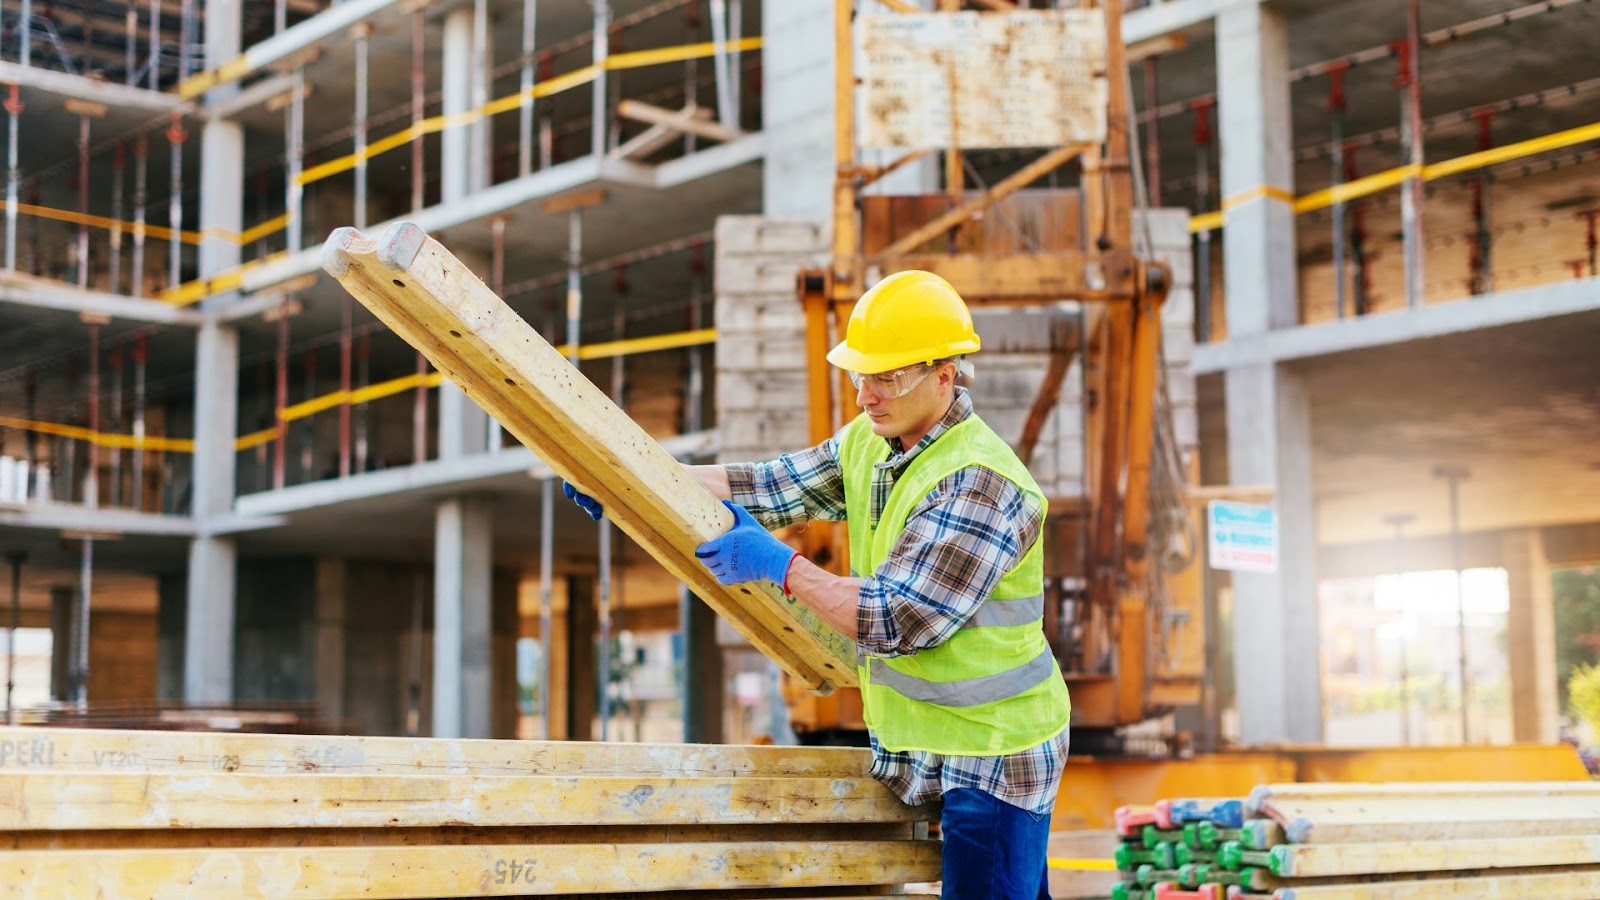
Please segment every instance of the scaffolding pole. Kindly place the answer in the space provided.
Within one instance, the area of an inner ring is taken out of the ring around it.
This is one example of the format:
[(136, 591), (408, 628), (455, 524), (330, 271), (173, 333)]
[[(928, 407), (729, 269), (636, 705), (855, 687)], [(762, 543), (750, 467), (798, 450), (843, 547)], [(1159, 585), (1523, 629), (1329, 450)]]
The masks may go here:
[(181, 266), (182, 186), (182, 147), (186, 137), (182, 124), (182, 113), (173, 113), (167, 134), (170, 150), (171, 195), (169, 202), (169, 224), (172, 232), (169, 242), (169, 256), (168, 289), (176, 289), (181, 282)]
[(1419, 0), (1409, 0), (1407, 34), (1400, 59), (1400, 76), (1396, 83), (1402, 88), (1402, 137), (1407, 163), (1412, 170), (1402, 189), (1402, 225), (1407, 308), (1416, 308), (1423, 303), (1424, 278), (1422, 254), (1423, 236), (1422, 212), (1423, 190), (1422, 170), (1424, 155), (1421, 110)]
[(143, 446), (146, 424), (147, 357), (148, 351), (146, 334), (142, 331), (136, 334), (133, 353), (134, 371), (134, 399), (132, 431), (135, 445), (132, 452), (132, 501), (134, 509), (143, 510), (143, 489), (145, 454)]
[[(123, 344), (117, 343), (110, 355), (108, 361), (112, 371), (112, 379), (108, 423), (110, 430), (115, 433), (120, 433), (123, 426)], [(109, 501), (111, 505), (120, 507), (122, 503), (122, 492), (121, 477), (123, 450), (118, 446), (109, 449), (109, 472), (110, 476)]]
[(302, 205), (304, 188), (300, 180), (303, 162), (304, 144), (304, 110), (305, 74), (303, 65), (296, 67), (292, 77), (291, 99), (287, 113), (286, 134), (286, 159), (287, 163), (286, 182), (286, 241), (288, 253), (297, 253), (302, 247)]
[(15, 681), (16, 643), (20, 620), (21, 568), (26, 559), (26, 554), (20, 551), (12, 551), (7, 553), (6, 557), (11, 569), (11, 593), (10, 616), (7, 649), (6, 695), (5, 703), (6, 725), (15, 725), (15, 714), (13, 696)]
[(727, 0), (710, 0), (710, 14), (713, 42), (713, 71), (718, 107), (718, 118), (721, 124), (729, 128), (737, 128), (728, 68), (728, 23)]
[(19, 170), (18, 166), (19, 140), (19, 117), (24, 107), (19, 95), (19, 86), (14, 82), (9, 87), (9, 93), (5, 105), (8, 116), (8, 167), (6, 197), (6, 219), (5, 268), (8, 272), (16, 272), (16, 245), (18, 218), (18, 206)]
[(147, 135), (140, 133), (134, 144), (135, 166), (135, 184), (133, 198), (134, 221), (132, 258), (130, 268), (130, 296), (143, 297), (144, 277), (144, 256), (146, 237), (146, 212), (148, 172), (148, 146)]
[(274, 419), (275, 432), (273, 470), (273, 488), (279, 490), (285, 487), (287, 452), (287, 430), (284, 414), (287, 404), (288, 388), (287, 384), (288, 352), (290, 332), (290, 317), (286, 308), (278, 311), (278, 337), (276, 357)]
[[(1336, 187), (1344, 182), (1344, 139), (1346, 104), (1343, 79), (1346, 69), (1342, 67), (1330, 70), (1329, 107), (1333, 146), (1332, 171), (1332, 183)], [(1345, 203), (1341, 200), (1332, 204), (1332, 239), (1336, 318), (1345, 319), (1347, 309), (1346, 266)]]
[(593, 84), (591, 134), (591, 153), (598, 157), (604, 155), (607, 139), (607, 118), (608, 78), (605, 66), (609, 53), (609, 28), (611, 16), (609, 0), (594, 0), (593, 39), (592, 65), (596, 68)]
[(78, 213), (80, 217), (75, 244), (75, 254), (76, 284), (81, 289), (87, 289), (89, 281), (89, 241), (87, 220), (89, 199), (89, 163), (91, 120), (87, 113), (80, 113), (77, 146)]
[(122, 223), (124, 212), (125, 172), (126, 166), (125, 143), (119, 138), (114, 144), (113, 157), (113, 171), (111, 217), (114, 223), (109, 231), (109, 293), (120, 293), (121, 271), (121, 256), (123, 237)]
[(356, 162), (355, 172), (353, 224), (357, 229), (366, 227), (368, 184), (368, 170), (367, 153), (368, 141), (370, 41), (371, 25), (363, 21), (353, 28), (356, 38), (356, 67), (354, 145)]
[[(411, 124), (412, 212), (420, 211), (424, 204), (424, 149), (422, 128), (425, 112), (424, 56), (425, 42), (425, 12), (420, 6), (412, 15), (411, 106)], [(419, 369), (424, 366), (423, 357), (419, 354)]]
[[(355, 472), (367, 472), (369, 453), (369, 404), (364, 403), (357, 406), (355, 413), (354, 462)], [(365, 332), (361, 335), (358, 353), (358, 370), (357, 379), (361, 389), (370, 386), (371, 334)]]
[(544, 740), (552, 740), (551, 683), (554, 675), (553, 658), (553, 588), (552, 577), (553, 559), (554, 477), (547, 476), (542, 479), (540, 545), (540, 636), (542, 676), (540, 686), (540, 706)]
[(521, 55), (521, 67), (519, 121), (518, 168), (519, 176), (525, 177), (532, 172), (533, 142), (535, 67), (535, 47), (537, 0), (523, 0), (523, 9)]

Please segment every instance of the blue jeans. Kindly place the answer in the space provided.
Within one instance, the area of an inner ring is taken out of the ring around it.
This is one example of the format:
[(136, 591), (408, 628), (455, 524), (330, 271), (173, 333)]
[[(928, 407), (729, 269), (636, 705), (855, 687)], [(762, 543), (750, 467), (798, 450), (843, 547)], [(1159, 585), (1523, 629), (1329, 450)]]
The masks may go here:
[(942, 861), (942, 898), (949, 900), (1049, 900), (1047, 872), (1047, 846), (1050, 822), (1050, 812), (1035, 815), (978, 790), (961, 788), (944, 792), (941, 825), (943, 838)]

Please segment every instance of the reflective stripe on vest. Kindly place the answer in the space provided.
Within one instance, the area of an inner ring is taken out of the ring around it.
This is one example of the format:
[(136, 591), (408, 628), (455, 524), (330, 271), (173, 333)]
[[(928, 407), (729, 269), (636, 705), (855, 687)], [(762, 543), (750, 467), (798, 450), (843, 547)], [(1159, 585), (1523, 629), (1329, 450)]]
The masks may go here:
[(909, 699), (951, 707), (975, 706), (1007, 699), (1020, 694), (1054, 676), (1056, 670), (1053, 654), (1047, 648), (1028, 662), (1007, 671), (951, 682), (932, 682), (902, 673), (890, 667), (882, 657), (869, 658), (870, 679), (872, 683), (884, 686)]
[(1028, 597), (1002, 600), (990, 598), (982, 602), (975, 613), (963, 626), (964, 628), (1024, 625), (1042, 621), (1044, 613), (1044, 598), (1041, 594)]

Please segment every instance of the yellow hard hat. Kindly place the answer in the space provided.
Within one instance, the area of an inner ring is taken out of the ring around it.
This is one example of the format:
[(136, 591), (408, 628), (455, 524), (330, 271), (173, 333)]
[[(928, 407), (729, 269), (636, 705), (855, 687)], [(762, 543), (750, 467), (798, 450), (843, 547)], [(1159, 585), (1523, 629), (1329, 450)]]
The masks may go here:
[(845, 338), (827, 354), (828, 362), (844, 370), (866, 374), (881, 373), (917, 363), (924, 363), (979, 351), (980, 345), (968, 308), (956, 290), (942, 277), (924, 270), (908, 270), (889, 275), (866, 292), (856, 304), (847, 325)]

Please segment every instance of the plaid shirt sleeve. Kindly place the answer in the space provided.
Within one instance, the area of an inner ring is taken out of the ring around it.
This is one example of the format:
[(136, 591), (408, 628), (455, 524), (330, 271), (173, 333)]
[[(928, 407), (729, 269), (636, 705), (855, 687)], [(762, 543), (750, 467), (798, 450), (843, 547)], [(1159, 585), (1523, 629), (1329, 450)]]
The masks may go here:
[(1043, 514), (1038, 501), (990, 469), (971, 466), (947, 477), (912, 511), (889, 559), (863, 583), (858, 613), (858, 643), (865, 654), (898, 657), (940, 645), (951, 637), (969, 618), (1008, 570), (1013, 568), (1040, 535)]
[(839, 460), (837, 436), (811, 448), (782, 456), (770, 462), (729, 464), (725, 466), (733, 501), (748, 509), (763, 526), (773, 529), (797, 522), (811, 520), (842, 520), (846, 518), (843, 476)]

